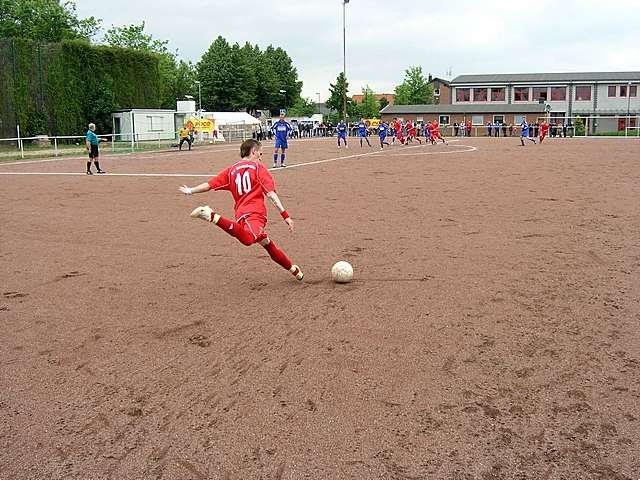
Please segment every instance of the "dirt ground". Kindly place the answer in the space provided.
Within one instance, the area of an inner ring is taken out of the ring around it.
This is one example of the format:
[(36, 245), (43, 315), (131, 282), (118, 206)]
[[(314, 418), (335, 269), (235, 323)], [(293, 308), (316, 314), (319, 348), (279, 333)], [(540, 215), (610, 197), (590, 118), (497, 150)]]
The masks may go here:
[[(378, 149), (337, 150), (332, 140), (292, 141), (286, 169), (274, 172), (280, 195), (297, 226), (293, 235), (272, 208), (268, 232), (306, 274), (302, 284), (272, 262), (260, 246), (244, 247), (216, 227), (188, 217), (193, 207), (205, 203), (230, 215), (233, 205), (227, 192), (188, 197), (178, 193), (178, 185), (199, 183), (237, 158), (238, 145), (225, 145), (179, 152), (104, 158), (101, 163), (110, 175), (86, 177), (83, 159), (0, 165), (0, 327), (0, 479), (328, 479), (640, 479), (640, 142), (632, 140), (567, 139), (520, 147), (517, 139), (473, 139), (438, 146)], [(353, 263), (356, 281), (345, 286), (332, 283), (328, 270), (338, 259)], [(53, 175), (12, 175), (8, 172), (57, 173)], [(271, 145), (265, 145), (265, 160), (271, 164)]]

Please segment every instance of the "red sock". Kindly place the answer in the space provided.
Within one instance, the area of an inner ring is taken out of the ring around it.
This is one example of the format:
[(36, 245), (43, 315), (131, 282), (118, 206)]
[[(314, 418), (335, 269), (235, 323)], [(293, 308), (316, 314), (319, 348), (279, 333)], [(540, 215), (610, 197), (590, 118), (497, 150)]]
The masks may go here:
[(248, 246), (253, 244), (256, 240), (252, 233), (246, 229), (245, 229), (243, 225), (220, 216), (216, 224), (219, 227), (227, 233), (240, 241), (243, 245)]
[(285, 253), (276, 246), (272, 240), (267, 245), (263, 246), (273, 260), (284, 268), (289, 271), (292, 266), (292, 261), (287, 257)]

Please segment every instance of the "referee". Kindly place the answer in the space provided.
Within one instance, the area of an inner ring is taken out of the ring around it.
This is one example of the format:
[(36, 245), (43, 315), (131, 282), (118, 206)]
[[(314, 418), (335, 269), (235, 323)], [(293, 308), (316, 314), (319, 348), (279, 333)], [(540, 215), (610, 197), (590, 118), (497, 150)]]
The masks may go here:
[(87, 175), (92, 175), (91, 166), (92, 160), (95, 164), (98, 174), (103, 174), (107, 172), (101, 170), (99, 162), (99, 143), (101, 139), (95, 134), (96, 127), (94, 123), (90, 123), (88, 126), (89, 129), (86, 134), (86, 145), (87, 151), (89, 155), (89, 161), (87, 161)]

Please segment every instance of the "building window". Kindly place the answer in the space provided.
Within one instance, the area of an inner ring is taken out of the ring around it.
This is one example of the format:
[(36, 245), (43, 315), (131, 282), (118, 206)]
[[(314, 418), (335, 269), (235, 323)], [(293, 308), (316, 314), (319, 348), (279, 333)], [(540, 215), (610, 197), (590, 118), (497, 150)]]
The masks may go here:
[(534, 87), (533, 90), (533, 97), (534, 101), (537, 101), (541, 99), (545, 101), (547, 101), (548, 97), (548, 91), (547, 87)]
[(529, 87), (514, 87), (514, 101), (529, 101)]
[(474, 102), (486, 102), (487, 100), (487, 89), (485, 88), (474, 88), (473, 91), (473, 96)]
[(159, 116), (146, 116), (149, 120), (149, 131), (155, 132), (156, 131), (163, 131), (163, 117)]
[(575, 100), (578, 101), (590, 101), (591, 99), (591, 86), (576, 86), (575, 89)]
[(525, 118), (525, 116), (521, 115), (514, 115), (514, 124), (516, 125), (518, 125), (522, 124), (522, 123)]
[(627, 86), (620, 85), (622, 86), (618, 87), (620, 88), (620, 92), (619, 96), (622, 97), (627, 97)]
[(494, 102), (504, 102), (505, 100), (505, 89), (503, 88), (491, 88), (491, 101)]
[(551, 87), (551, 101), (566, 101), (566, 87)]
[(476, 126), (480, 126), (484, 125), (484, 116), (482, 115), (472, 115), (472, 125)]
[(470, 89), (468, 88), (457, 88), (456, 91), (456, 101), (459, 102), (469, 102), (470, 100)]
[(629, 96), (632, 97), (636, 97), (637, 95), (637, 86), (635, 85), (633, 85), (629, 87)]
[(440, 90), (441, 89), (437, 88), (435, 89), (434, 90), (434, 96), (436, 97), (440, 96)]
[(502, 115), (494, 115), (493, 118), (494, 125), (496, 123), (502, 124), (506, 123), (504, 121), (504, 116)]
[(616, 90), (617, 90), (616, 86), (608, 86), (608, 97), (616, 97)]
[(450, 120), (448, 115), (440, 115), (439, 118), (439, 123), (442, 125), (449, 125), (449, 122)]

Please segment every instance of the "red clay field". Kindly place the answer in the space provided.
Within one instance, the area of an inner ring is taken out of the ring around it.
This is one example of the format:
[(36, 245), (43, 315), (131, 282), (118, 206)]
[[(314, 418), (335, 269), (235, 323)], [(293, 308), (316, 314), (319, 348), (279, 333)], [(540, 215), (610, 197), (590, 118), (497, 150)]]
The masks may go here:
[[(291, 141), (286, 168), (273, 172), (282, 201), (296, 223), (293, 235), (270, 205), (269, 234), (306, 274), (302, 283), (272, 262), (260, 246), (245, 247), (215, 226), (189, 217), (192, 208), (205, 203), (230, 217), (233, 207), (228, 192), (181, 196), (177, 186), (198, 184), (238, 158), (238, 145), (220, 145), (187, 151), (102, 158), (108, 176), (84, 176), (84, 158), (0, 165), (0, 266), (0, 479), (223, 479), (426, 479), (637, 480), (640, 476), (640, 149), (638, 140), (566, 139), (519, 147), (519, 139), (461, 139), (448, 145), (362, 149), (352, 141), (350, 150), (337, 150), (333, 139)], [(332, 283), (329, 271), (338, 259), (354, 265), (355, 281), (344, 285)], [(264, 158), (271, 165), (271, 144), (266, 143)]]

